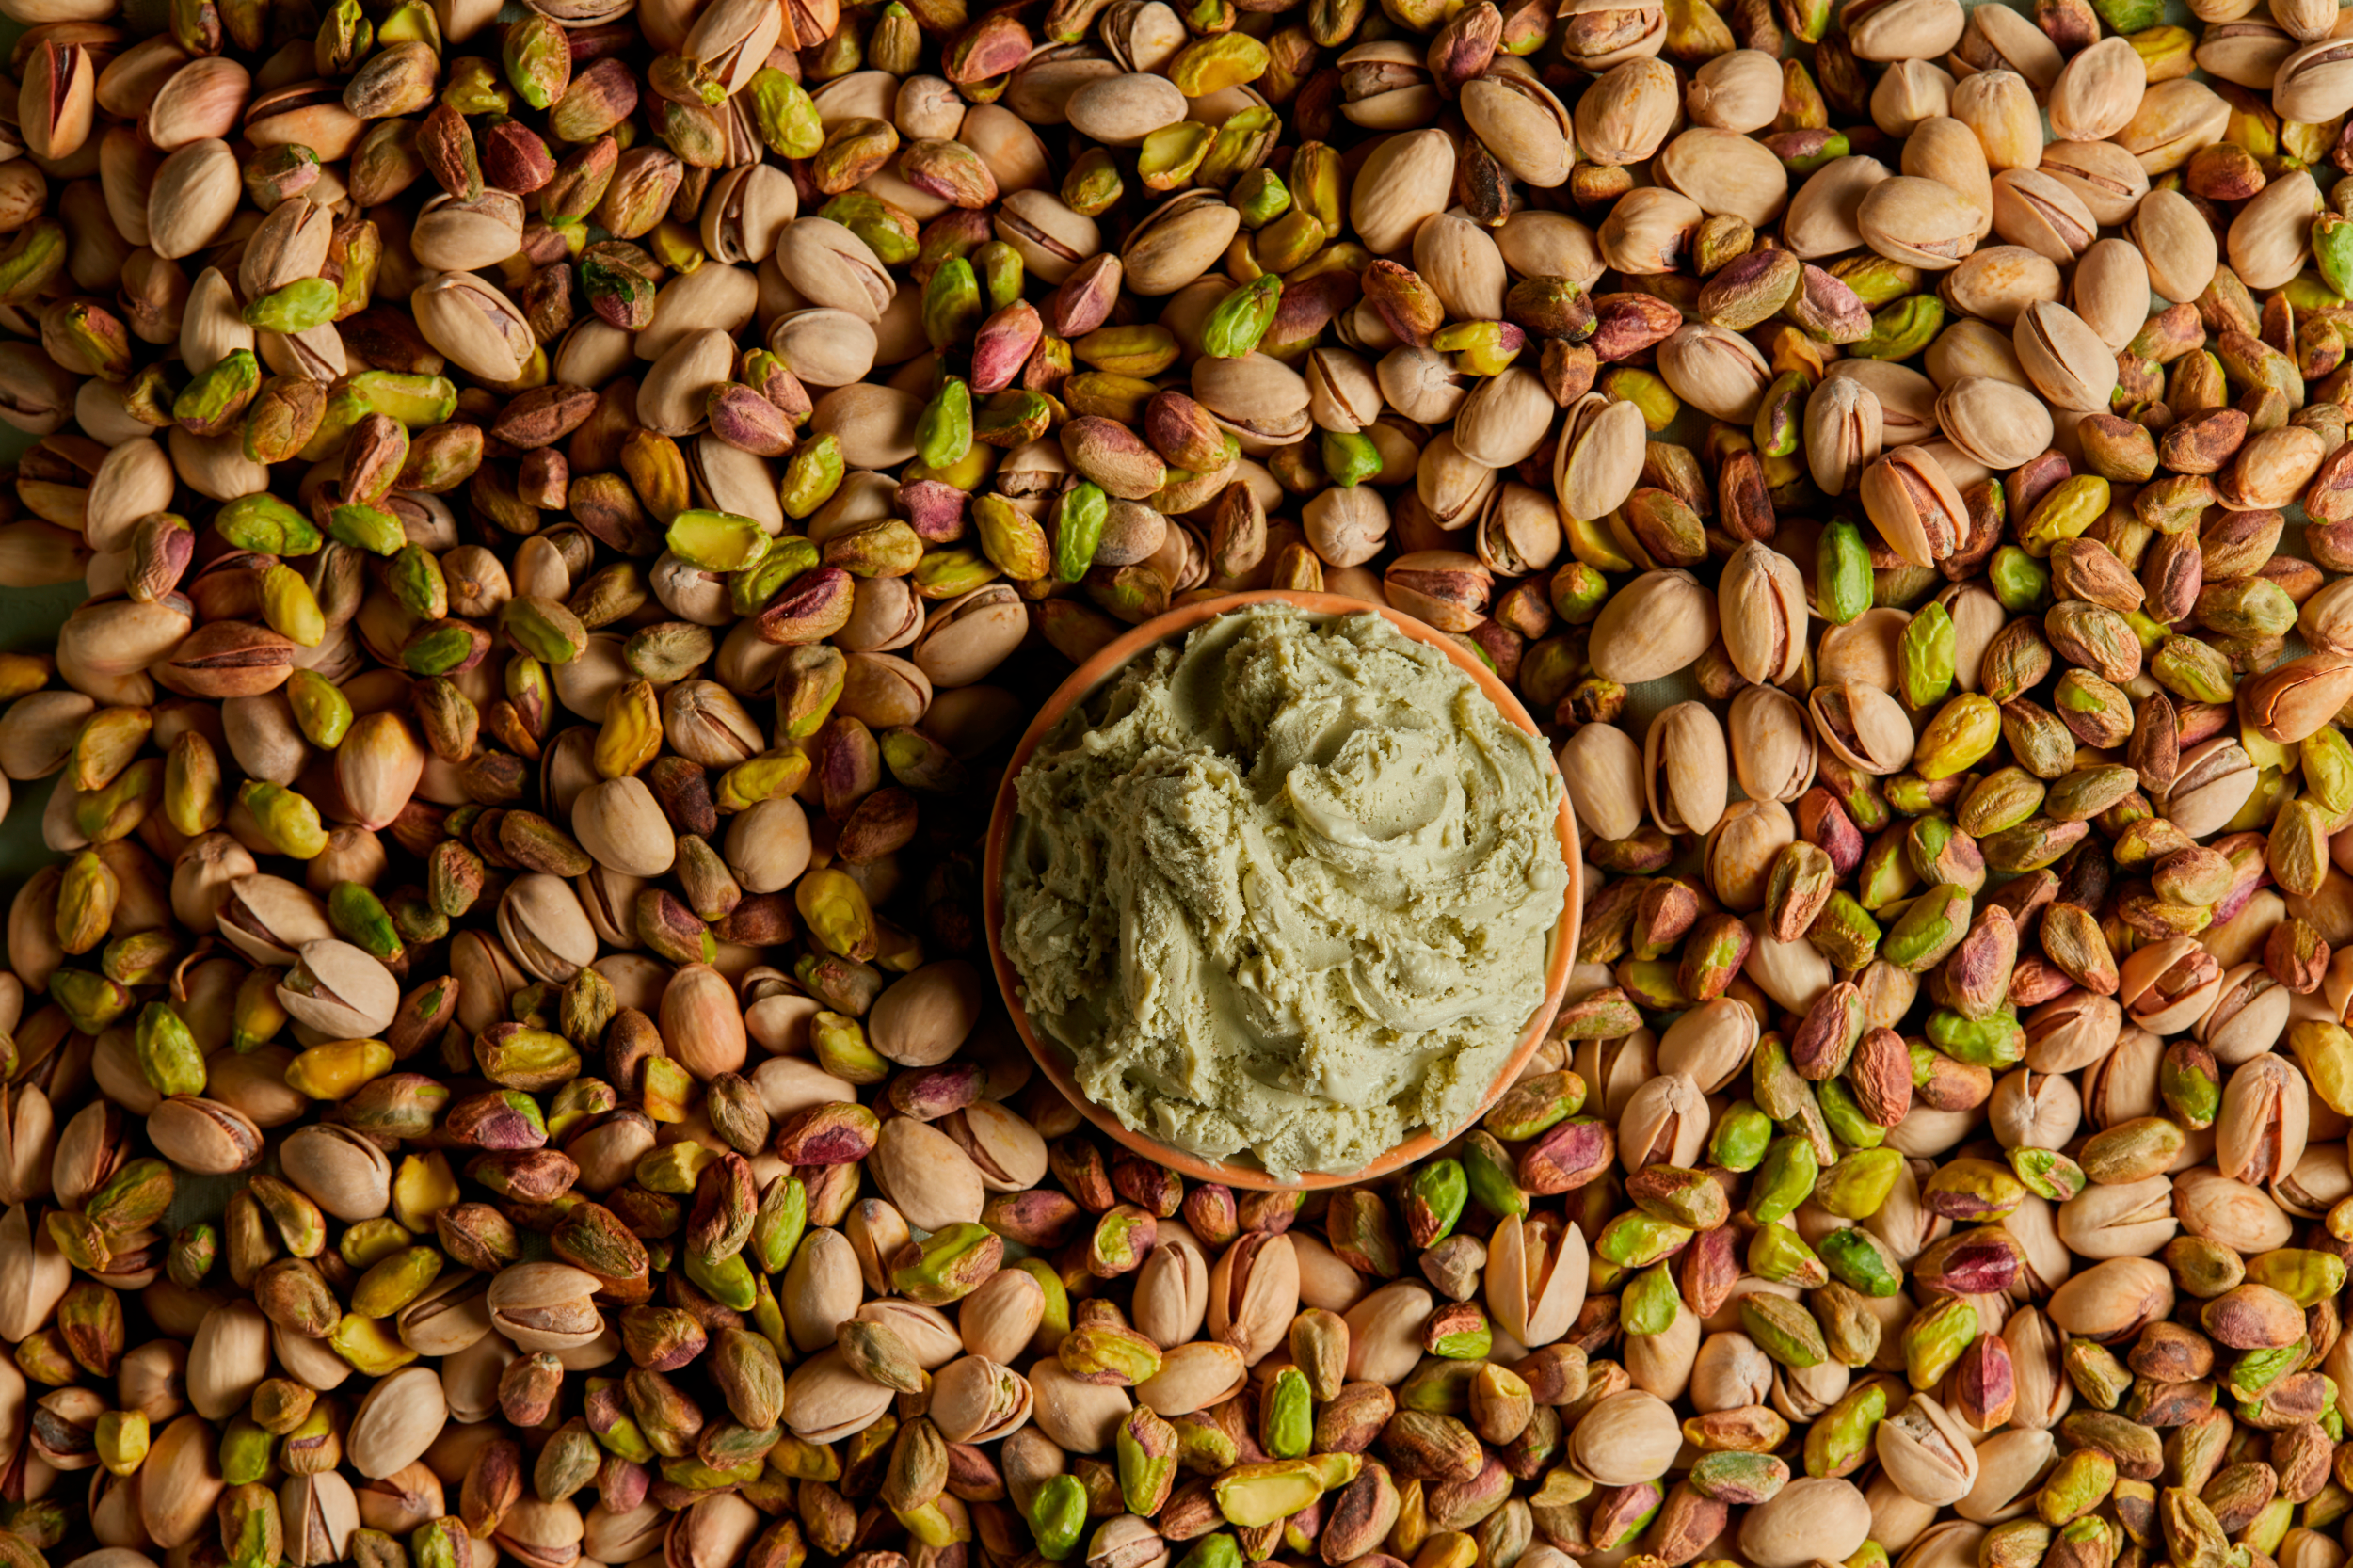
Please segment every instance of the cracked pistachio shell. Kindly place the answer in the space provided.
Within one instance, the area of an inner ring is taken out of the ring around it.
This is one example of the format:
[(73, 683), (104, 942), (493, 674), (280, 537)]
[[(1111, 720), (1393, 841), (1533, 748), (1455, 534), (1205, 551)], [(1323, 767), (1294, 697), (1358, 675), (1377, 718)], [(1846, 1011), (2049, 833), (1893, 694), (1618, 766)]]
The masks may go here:
[(1895, 178), (1895, 172), (1877, 159), (1856, 154), (1832, 161), (1811, 174), (1791, 198), (1782, 221), (1782, 233), (1787, 246), (1803, 260), (1813, 261), (1840, 255), (1865, 244), (1859, 222), (1860, 205), (1878, 185)]
[(2179, 191), (2166, 189), (2148, 192), (2124, 226), (2124, 234), (2142, 254), (2149, 272), (2151, 288), (2162, 298), (2177, 301), (2195, 301), (2213, 281), (2219, 260), (2219, 248), (2213, 229), (2190, 200)]
[(2020, 314), (2011, 338), (2020, 363), (2033, 386), (2056, 409), (2105, 412), (2117, 380), (2116, 355), (2080, 316), (2063, 305), (2046, 301), (2030, 306)]
[(2112, 139), (2137, 158), (2144, 171), (2153, 179), (2182, 167), (2196, 152), (2221, 139), (2233, 115), (2232, 106), (2203, 83), (2180, 77), (2152, 84), (2132, 120)]
[(1882, 404), (1870, 387), (1855, 377), (1842, 376), (1824, 379), (1808, 396), (1804, 418), (1804, 445), (1811, 475), (1826, 494), (1844, 495), (1880, 456), (1883, 437)]
[(1809, 1477), (1793, 1480), (1770, 1500), (1748, 1509), (1740, 1526), (1739, 1544), (1743, 1556), (1756, 1568), (1797, 1568), (1818, 1558), (1838, 1561), (1861, 1546), (1872, 1528), (1873, 1512), (1864, 1494), (1845, 1479)]
[(1589, 647), (1594, 673), (1629, 686), (1687, 669), (1717, 637), (1718, 615), (1715, 599), (1688, 572), (1667, 568), (1641, 574), (1613, 596), (1593, 623)]
[(2096, 239), (2098, 224), (2087, 206), (2073, 190), (2054, 177), (2036, 169), (2006, 169), (1994, 177), (1993, 187), (1993, 228), (2005, 241), (2029, 248), (2062, 265), (2071, 262)]
[(2323, 123), (2353, 108), (2353, 47), (2344, 39), (2327, 38), (2307, 44), (2281, 59), (2270, 81), (2272, 106), (2282, 120), (2313, 124)]
[(2226, 246), (2230, 264), (2249, 290), (2260, 293), (2283, 286), (2297, 276), (2309, 259), (2313, 218), (2325, 208), (2319, 188), (2310, 173), (2299, 168), (2274, 180), (2241, 208), (2230, 226)]
[(227, 143), (216, 137), (194, 142), (169, 154), (158, 168), (148, 193), (149, 247), (160, 257), (174, 259), (193, 255), (216, 239), (232, 217), (243, 192), (235, 156)]
[(499, 290), (472, 274), (444, 273), (418, 286), (409, 300), (420, 331), (436, 349), (473, 376), (488, 382), (505, 383), (519, 379), (537, 346), (531, 326), (520, 309)]
[(1647, 438), (1641, 409), (1630, 402), (1614, 402), (1597, 392), (1589, 392), (1569, 409), (1556, 450), (1553, 473), (1555, 493), (1565, 515), (1574, 521), (1590, 521), (1604, 518), (1622, 504), (1640, 480)]
[(1213, 192), (1191, 191), (1175, 197), (1140, 221), (1129, 234), (1120, 253), (1127, 288), (1142, 296), (1173, 295), (1203, 277), (1224, 253), (1240, 229), (1241, 215)]
[(1799, 799), (1815, 779), (1818, 750), (1803, 707), (1794, 697), (1771, 685), (1751, 684), (1735, 695), (1727, 721), (1731, 756), (1743, 793), (1751, 799), (1787, 802)]
[(2112, 141), (2089, 142), (2054, 142), (2043, 151), (2041, 168), (2073, 190), (2104, 227), (2127, 223), (2150, 190), (2150, 181), (2137, 158)]
[(1556, 760), (1579, 821), (1606, 840), (1630, 837), (1641, 824), (1643, 760), (1641, 750), (1625, 731), (1606, 722), (1582, 726), (1563, 743)]
[(1692, 236), (1707, 216), (1696, 201), (1679, 192), (1660, 186), (1641, 186), (1617, 199), (1596, 234), (1601, 255), (1610, 267), (1630, 275), (1646, 276), (1672, 274), (1682, 265)]
[(1375, 255), (1389, 255), (1405, 248), (1424, 219), (1444, 211), (1452, 201), (1456, 159), (1453, 142), (1442, 132), (1433, 129), (1400, 133), (1382, 142), (1360, 167), (1351, 189), (1349, 219), (1360, 242)]
[(1946, 185), (1912, 176), (1898, 176), (1875, 184), (1855, 208), (1855, 223), (1862, 240), (1881, 256), (1930, 271), (1950, 269), (1976, 248), (1977, 211), (1967, 199)]
[(1774, 687), (1795, 676), (1803, 664), (1807, 626), (1804, 581), (1794, 561), (1760, 541), (1748, 541), (1737, 548), (1722, 568), (1718, 586), (1719, 621), (1728, 654), (1744, 680)]
[(1686, 107), (1691, 119), (1701, 124), (1738, 133), (1759, 132), (1771, 126), (1780, 109), (1782, 84), (1779, 62), (1773, 54), (1752, 48), (1735, 50), (1704, 62), (1691, 75), (1691, 84), (1686, 94)]
[(1900, 160), (1900, 173), (1944, 184), (1965, 198), (1977, 211), (1977, 231), (1980, 241), (1993, 227), (1992, 175), (1984, 148), (1971, 128), (1948, 114), (1940, 113), (1919, 121), (1903, 143)]
[(1728, 762), (1722, 728), (1712, 712), (1700, 702), (1682, 702), (1655, 717), (1645, 734), (1643, 776), (1645, 795), (1653, 821), (1668, 833), (1705, 835), (1721, 820), (1727, 798)]
[[(1515, 364), (1481, 381), (1458, 412), (1453, 432), (1456, 447), (1466, 456), (1494, 470), (1512, 468), (1536, 452), (1550, 428), (1556, 408), (1537, 375)], [(1721, 384), (1731, 376), (1718, 376), (1717, 391), (1737, 391)], [(1717, 367), (1710, 363), (1702, 374), (1714, 375)]]
[(2015, 469), (2049, 447), (2053, 433), (2052, 414), (2039, 397), (2023, 388), (1986, 376), (1965, 376), (1951, 383), (1936, 400), (1937, 418), (1947, 439), (1972, 459), (2001, 472)]
[(1876, 776), (1898, 772), (1911, 759), (1913, 744), (1911, 723), (1894, 697), (1885, 689), (1852, 680), (1835, 688), (1816, 688), (1808, 701), (1817, 732), (1825, 747), (1849, 766)]
[(1759, 141), (1741, 134), (1697, 126), (1680, 134), (1660, 150), (1650, 166), (1659, 183), (1687, 196), (1707, 215), (1735, 215), (1761, 232), (1782, 215), (1788, 200), (1788, 175), (1778, 158)]
[(2014, 324), (2017, 314), (2034, 301), (2062, 297), (2058, 266), (2048, 258), (2023, 246), (2000, 245), (1979, 248), (1946, 274), (1937, 292), (1950, 309), (2006, 329)]
[(1046, 283), (1058, 284), (1067, 279), (1080, 264), (1101, 250), (1101, 233), (1093, 219), (1077, 212), (1048, 192), (1035, 189), (1017, 189), (1008, 192), (1000, 205), (994, 222), (997, 237), (1014, 248), (1029, 272)]
[(1459, 101), (1464, 117), (1494, 159), (1526, 184), (1538, 188), (1553, 188), (1566, 183), (1571, 168), (1570, 115), (1560, 100), (1527, 69), (1500, 59), (1487, 73), (1464, 85)]
[(2111, 36), (2073, 56), (2049, 88), (2046, 108), (2052, 132), (2057, 140), (2103, 142), (2128, 125), (2139, 107), (2148, 84), (2147, 69), (2129, 39)]
[(2074, 310), (2104, 342), (2119, 351), (2129, 345), (2145, 327), (2152, 283), (2148, 264), (2139, 249), (2128, 241), (2110, 239), (2095, 242), (2078, 261), (2069, 295)]
[(1088, 138), (1103, 145), (1123, 148), (1139, 147), (1153, 131), (1185, 120), (1188, 107), (1184, 93), (1165, 76), (1137, 72), (1088, 83), (1072, 95), (1064, 110), (1070, 125)]
[(361, 1039), (378, 1035), (391, 1025), (399, 1002), (398, 984), (381, 963), (364, 951), (338, 939), (305, 943), (296, 966), (278, 988), (280, 1001), (295, 1018), (332, 1039)]
[(1744, 424), (1753, 420), (1773, 374), (1761, 353), (1742, 335), (1705, 323), (1688, 323), (1677, 330), (1657, 348), (1660, 373), (1679, 398), (1715, 418)]
[(573, 835), (589, 856), (601, 865), (628, 876), (653, 877), (666, 873), (675, 862), (678, 840), (650, 789), (634, 776), (600, 781), (583, 791), (573, 803), (570, 819)]
[(847, 228), (827, 218), (810, 216), (797, 219), (784, 228), (775, 247), (775, 260), (784, 278), (812, 305), (847, 311), (868, 324), (880, 323), (896, 292), (896, 282), (864, 241)]
[(1883, 456), (1863, 474), (1861, 492), (1866, 513), (1889, 547), (1913, 566), (1927, 567), (1952, 554), (1963, 541), (1968, 516), (1959, 489), (1935, 456), (1919, 447), (1904, 447)]
[[(1580, 94), (1575, 115), (1577, 152), (1593, 161), (1608, 167), (1639, 164), (1655, 153), (1672, 131), (1675, 120), (1676, 74), (1666, 61), (1646, 56), (1613, 67)], [(1780, 76), (1777, 65), (1774, 70), (1775, 109), (1779, 105)], [(1696, 84), (1692, 90), (1695, 101), (1704, 95)]]

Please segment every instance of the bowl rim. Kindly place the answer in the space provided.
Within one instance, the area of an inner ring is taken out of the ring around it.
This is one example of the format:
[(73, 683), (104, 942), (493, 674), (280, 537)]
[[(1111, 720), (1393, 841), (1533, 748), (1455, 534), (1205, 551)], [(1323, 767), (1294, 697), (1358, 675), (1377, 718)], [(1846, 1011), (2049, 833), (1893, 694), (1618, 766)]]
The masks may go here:
[(1255, 1162), (1208, 1159), (1128, 1127), (1113, 1112), (1091, 1100), (1077, 1083), (1068, 1054), (1035, 1032), (1018, 996), (1018, 978), (1002, 944), (1004, 862), (1016, 808), (1016, 783), (1043, 739), (1064, 715), (1151, 647), (1184, 636), (1207, 622), (1259, 604), (1280, 603), (1317, 616), (1377, 614), (1409, 639), (1437, 648), (1475, 681), (1509, 722), (1541, 741), (1543, 733), (1513, 693), (1485, 664), (1433, 626), (1402, 612), (1339, 595), (1266, 588), (1177, 607), (1133, 628), (1088, 658), (1057, 687), (1024, 730), (997, 787), (984, 844), (983, 873), (984, 928), (992, 971), (1016, 1030), (1040, 1069), (1082, 1117), (1128, 1149), (1197, 1181), (1251, 1189), (1317, 1191), (1372, 1181), (1432, 1156), (1476, 1124), (1519, 1076), (1549, 1032), (1565, 997), (1581, 927), (1583, 875), (1574, 808), (1563, 786), (1555, 824), (1569, 875), (1547, 958), (1545, 992), (1514, 1048), (1462, 1126), (1441, 1132), (1425, 1128), (1353, 1172), (1307, 1172), (1289, 1181), (1276, 1179)]

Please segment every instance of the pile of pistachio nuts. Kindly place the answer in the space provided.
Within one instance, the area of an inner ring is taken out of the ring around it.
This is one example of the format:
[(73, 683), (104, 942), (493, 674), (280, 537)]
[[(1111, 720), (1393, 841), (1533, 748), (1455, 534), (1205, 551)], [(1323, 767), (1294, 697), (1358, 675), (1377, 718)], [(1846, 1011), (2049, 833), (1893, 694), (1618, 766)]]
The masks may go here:
[[(3, 0), (16, 94), (0, 112), (0, 419), (38, 436), (0, 502), (0, 585), (89, 584), (55, 647), (0, 654), (0, 764), (59, 858), (13, 895), (0, 998), (0, 1568), (577, 1567), (1285, 1568), (2343, 1568), (2353, 1526), (2341, 1299), (2353, 1241), (2353, 49), (2332, 3), (2199, 0), (2187, 29), (2149, 0)], [(1069, 667), (1166, 607), (1271, 585), (1385, 602), (1461, 639), (1546, 725), (1587, 839), (1580, 961), (1553, 1034), (1480, 1125), (1397, 1177), (1306, 1194), (1194, 1182), (1099, 1135), (1033, 1071), (988, 978), (979, 850), (1014, 738)]]

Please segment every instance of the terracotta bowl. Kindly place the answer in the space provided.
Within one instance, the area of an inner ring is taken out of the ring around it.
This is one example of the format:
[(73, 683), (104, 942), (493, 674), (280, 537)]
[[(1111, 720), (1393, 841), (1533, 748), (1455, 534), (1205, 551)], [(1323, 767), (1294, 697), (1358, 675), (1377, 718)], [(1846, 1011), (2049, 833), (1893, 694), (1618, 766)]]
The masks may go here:
[[(1073, 673), (1049, 698), (1022, 735), (996, 796), (985, 844), (983, 891), (986, 937), (997, 981), (1016, 1030), (1040, 1068), (1088, 1121), (1128, 1148), (1193, 1179), (1252, 1189), (1322, 1189), (1350, 1185), (1385, 1176), (1437, 1153), (1461, 1128), (1419, 1132), (1353, 1173), (1305, 1173), (1294, 1181), (1277, 1180), (1249, 1155), (1227, 1160), (1209, 1160), (1133, 1129), (1086, 1096), (1075, 1080), (1070, 1053), (1034, 1030), (1019, 998), (1017, 975), (1002, 946), (1004, 862), (1016, 811), (1015, 783), (1038, 745), (1073, 705), (1082, 701), (1134, 659), (1158, 643), (1178, 639), (1208, 620), (1256, 603), (1281, 602), (1321, 616), (1377, 612), (1403, 635), (1439, 649), (1473, 680), (1508, 720), (1531, 736), (1540, 732), (1512, 691), (1479, 660), (1440, 632), (1405, 614), (1334, 595), (1266, 589), (1186, 606), (1144, 623), (1114, 641)], [(1545, 993), (1517, 1045), (1466, 1122), (1476, 1121), (1515, 1080), (1545, 1036), (1563, 999), (1577, 945), (1582, 904), (1581, 866), (1573, 810), (1564, 793), (1556, 823), (1570, 874), (1561, 920), (1549, 945)]]

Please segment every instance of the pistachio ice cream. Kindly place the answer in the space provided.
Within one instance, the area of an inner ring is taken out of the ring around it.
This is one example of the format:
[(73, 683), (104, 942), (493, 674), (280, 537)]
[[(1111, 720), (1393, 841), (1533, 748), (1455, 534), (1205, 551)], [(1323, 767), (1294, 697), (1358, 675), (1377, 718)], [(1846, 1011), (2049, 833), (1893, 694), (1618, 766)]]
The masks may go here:
[(1423, 1127), (1449, 1132), (1471, 1117), (1545, 997), (1548, 937), (1562, 915), (1567, 874), (1555, 823), (1562, 786), (1542, 742), (1517, 729), (1455, 664), (1371, 614), (1324, 618), (1265, 604), (1214, 620), (1140, 660), (1065, 715), (1016, 780), (1018, 811), (1006, 865), (1004, 944), (1034, 1028), (1072, 1051), (1081, 1089), (1131, 1128), (1213, 1159), (1250, 1151), (1275, 1176), (1357, 1169)]

